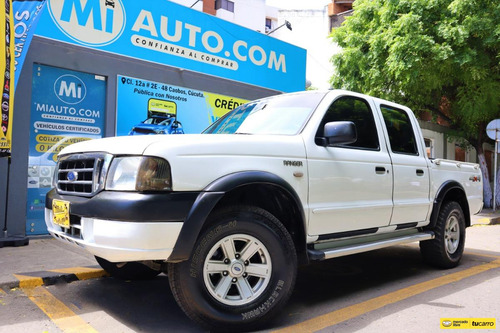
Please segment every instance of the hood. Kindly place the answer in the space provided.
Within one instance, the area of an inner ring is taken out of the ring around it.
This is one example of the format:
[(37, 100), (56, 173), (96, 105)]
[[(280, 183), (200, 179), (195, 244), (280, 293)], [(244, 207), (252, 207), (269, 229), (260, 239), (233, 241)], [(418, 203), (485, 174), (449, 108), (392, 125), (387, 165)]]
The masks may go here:
[(116, 155), (141, 155), (147, 147), (154, 142), (162, 139), (162, 135), (152, 135), (150, 136), (126, 136), (112, 137), (100, 139), (96, 139), (77, 143), (68, 146), (61, 151), (59, 155), (62, 155), (85, 152), (104, 152)]
[(199, 156), (213, 157), (214, 156), (278, 156), (282, 155), (291, 156), (304, 157), (305, 152), (303, 142), (300, 136), (262, 135), (222, 134), (185, 134), (183, 135), (161, 135), (162, 140), (153, 142), (144, 152), (145, 155), (158, 156), (162, 156), (168, 159), (174, 156), (182, 157)]
[(112, 137), (108, 138), (91, 140), (70, 145), (61, 151), (60, 155), (85, 152), (103, 152), (118, 155), (140, 155), (161, 156), (167, 158), (174, 156), (219, 156), (223, 155), (242, 156), (277, 156), (281, 155), (304, 157), (304, 146), (299, 136), (256, 135), (218, 134), (179, 134), (177, 135), (157, 135)]

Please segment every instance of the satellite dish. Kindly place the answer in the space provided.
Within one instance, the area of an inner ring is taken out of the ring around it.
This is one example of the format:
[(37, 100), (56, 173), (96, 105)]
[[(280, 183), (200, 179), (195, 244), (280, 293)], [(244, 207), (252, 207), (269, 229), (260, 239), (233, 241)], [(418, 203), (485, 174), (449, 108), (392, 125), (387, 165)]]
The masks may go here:
[(498, 141), (496, 142), (500, 141), (500, 119), (494, 119), (496, 120), (492, 120), (487, 126), (486, 131), (488, 137), (493, 140)]

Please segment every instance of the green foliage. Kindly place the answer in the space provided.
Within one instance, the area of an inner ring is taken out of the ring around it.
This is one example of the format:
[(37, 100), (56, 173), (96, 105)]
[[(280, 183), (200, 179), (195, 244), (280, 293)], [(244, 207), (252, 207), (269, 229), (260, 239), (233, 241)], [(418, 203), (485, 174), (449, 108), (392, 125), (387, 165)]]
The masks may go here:
[(407, 105), (417, 111), (431, 111), (434, 115), (442, 114), (451, 120), (453, 128), (471, 142), (482, 143), (485, 125), (491, 120), (500, 117), (500, 0), (355, 0), (353, 13), (341, 27), (333, 30), (331, 37), (342, 49), (341, 53), (334, 55), (331, 59), (336, 71), (331, 81), (333, 87), (352, 90), (396, 101)]

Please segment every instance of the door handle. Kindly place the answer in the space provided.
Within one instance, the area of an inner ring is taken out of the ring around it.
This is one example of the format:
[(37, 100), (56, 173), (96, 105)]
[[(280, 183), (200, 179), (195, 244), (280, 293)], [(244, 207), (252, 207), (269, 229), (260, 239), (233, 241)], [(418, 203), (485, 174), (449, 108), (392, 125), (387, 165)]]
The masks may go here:
[(424, 176), (424, 170), (420, 169), (417, 169), (416, 172), (417, 176)]
[(385, 167), (383, 167), (377, 166), (376, 168), (375, 166), (375, 170), (377, 174), (385, 174), (386, 172), (386, 171)]

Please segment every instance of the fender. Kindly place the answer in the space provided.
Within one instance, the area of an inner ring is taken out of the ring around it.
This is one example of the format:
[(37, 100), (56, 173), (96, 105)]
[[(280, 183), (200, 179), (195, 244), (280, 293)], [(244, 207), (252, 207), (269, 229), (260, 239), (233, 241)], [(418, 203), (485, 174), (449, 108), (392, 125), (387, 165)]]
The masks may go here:
[(469, 209), (467, 201), (466, 193), (464, 189), (461, 184), (456, 181), (449, 180), (443, 183), (437, 192), (437, 194), (434, 200), (432, 212), (429, 225), (425, 228), (434, 228), (437, 222), (437, 220), (441, 206), (450, 191), (458, 190), (463, 196), (459, 197), (455, 197), (456, 201), (462, 206), (463, 211), (466, 222), (466, 226), (470, 226), (470, 216)]
[(217, 204), (224, 196), (228, 192), (238, 187), (249, 184), (271, 184), (279, 187), (288, 193), (293, 200), (300, 211), (302, 220), (305, 224), (305, 216), (301, 202), (293, 187), (280, 177), (268, 172), (258, 171), (245, 171), (226, 175), (214, 181), (205, 188), (198, 196), (191, 208), (185, 220), (171, 256), (168, 258), (168, 262), (179, 262), (189, 259), (194, 246), (200, 232), (207, 218)]

